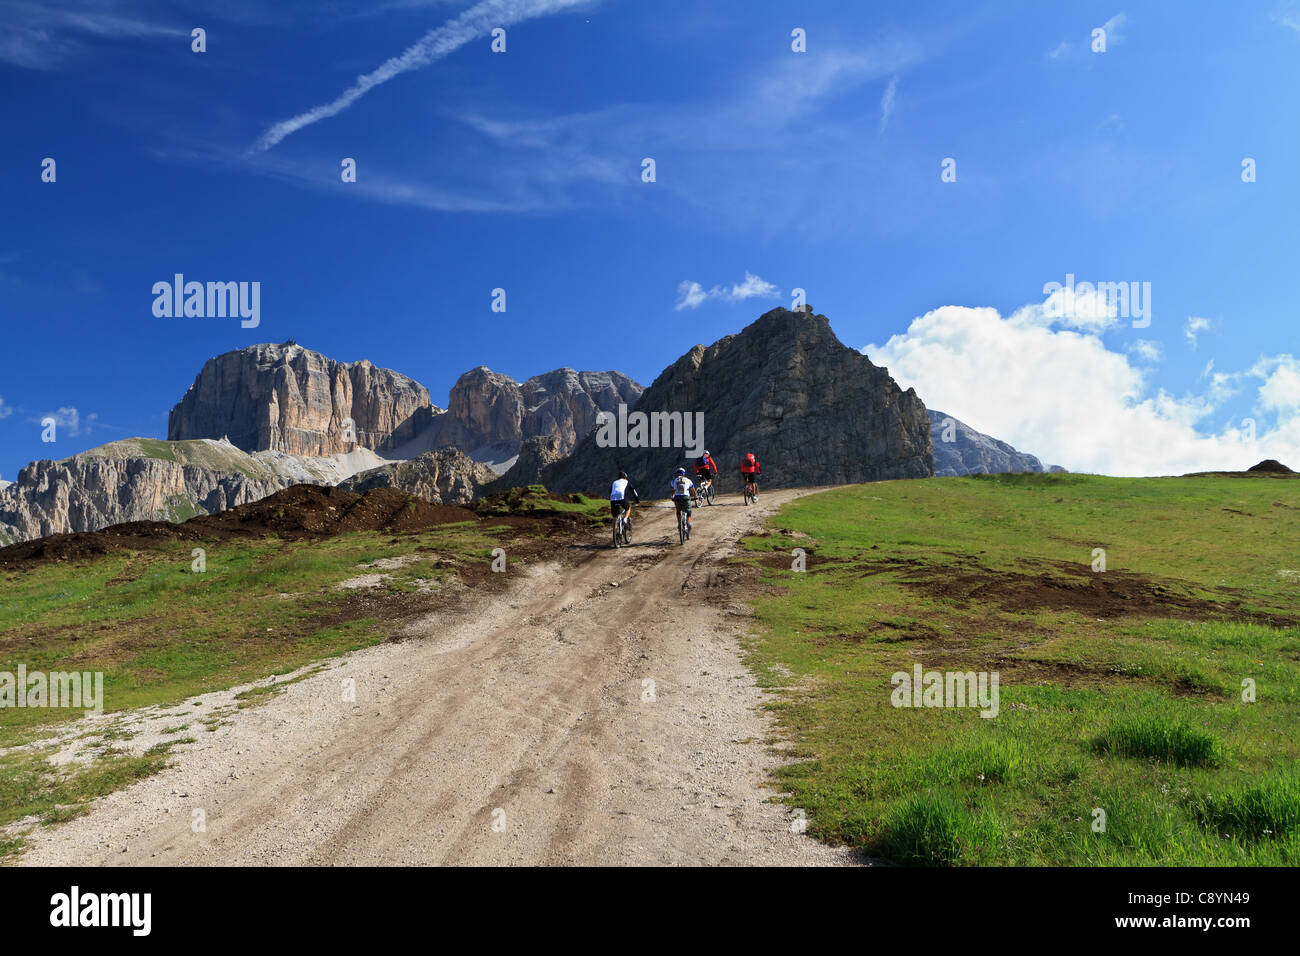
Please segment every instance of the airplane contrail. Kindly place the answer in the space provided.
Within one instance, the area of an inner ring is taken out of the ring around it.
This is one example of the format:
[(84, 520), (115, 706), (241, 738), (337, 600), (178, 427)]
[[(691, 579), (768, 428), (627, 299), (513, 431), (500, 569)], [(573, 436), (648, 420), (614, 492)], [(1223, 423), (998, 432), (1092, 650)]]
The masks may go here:
[(426, 66), (448, 55), (476, 38), (487, 36), (494, 29), (592, 2), (590, 0), (482, 0), (454, 18), (431, 30), (400, 54), (391, 58), (371, 72), (358, 77), (357, 82), (330, 102), (276, 123), (266, 130), (250, 149), (249, 153), (266, 152), (298, 130), (342, 112), (372, 89), (403, 73)]

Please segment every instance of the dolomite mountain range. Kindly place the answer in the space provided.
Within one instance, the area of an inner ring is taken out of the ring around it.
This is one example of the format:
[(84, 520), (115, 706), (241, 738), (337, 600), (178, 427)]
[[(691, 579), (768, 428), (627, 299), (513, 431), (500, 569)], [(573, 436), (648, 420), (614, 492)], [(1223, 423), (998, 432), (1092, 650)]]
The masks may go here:
[[(292, 342), (254, 345), (209, 359), (169, 415), (167, 439), (135, 438), (110, 443), (60, 460), (35, 460), (0, 490), (0, 545), (138, 520), (179, 521), (254, 501), (292, 484), (338, 484), (357, 492), (388, 484), (438, 503), (466, 503), (486, 493), (540, 481), (553, 491), (602, 493), (615, 467), (626, 467), (654, 495), (657, 476), (686, 462), (682, 448), (608, 448), (597, 440), (600, 413), (675, 411), (704, 416), (707, 446), (723, 466), (753, 449), (774, 481), (802, 485), (1018, 471), (1044, 471), (1042, 462), (925, 405), (913, 389), (901, 390), (885, 369), (838, 341), (824, 316), (775, 308), (741, 331), (708, 346), (696, 345), (661, 373), (647, 390), (621, 372), (556, 369), (520, 382), (482, 366), (464, 373), (451, 388), (446, 409), (433, 404), (429, 389), (404, 374), (363, 361), (341, 362)], [(727, 491), (735, 478), (725, 467), (719, 483)]]

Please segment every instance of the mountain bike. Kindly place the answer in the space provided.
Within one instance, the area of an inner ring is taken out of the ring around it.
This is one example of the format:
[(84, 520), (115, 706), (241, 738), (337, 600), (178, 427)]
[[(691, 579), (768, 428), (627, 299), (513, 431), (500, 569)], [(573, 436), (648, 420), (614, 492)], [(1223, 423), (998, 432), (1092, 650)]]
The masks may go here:
[(630, 537), (631, 529), (627, 510), (622, 510), (614, 521), (613, 528), (613, 537), (614, 547), (617, 548), (630, 544)]
[(697, 483), (698, 494), (701, 502), (710, 505), (714, 503), (715, 493), (711, 477), (701, 484)]
[[(683, 546), (690, 537), (690, 526), (688, 520), (689, 511), (679, 508), (677, 516), (678, 518), (679, 542)], [(676, 501), (673, 506), (678, 507)]]
[(757, 497), (757, 487), (755, 482), (750, 478), (746, 478), (744, 482), (744, 502), (747, 507), (751, 502), (755, 502)]

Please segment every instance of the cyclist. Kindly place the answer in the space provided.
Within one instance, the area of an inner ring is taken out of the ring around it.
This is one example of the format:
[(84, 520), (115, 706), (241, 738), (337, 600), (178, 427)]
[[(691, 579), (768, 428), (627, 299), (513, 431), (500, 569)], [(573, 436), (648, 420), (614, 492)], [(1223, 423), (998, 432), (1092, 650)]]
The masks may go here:
[(696, 483), (702, 492), (716, 476), (718, 470), (716, 464), (709, 451), (705, 450), (702, 457), (696, 460), (694, 467), (696, 478)]
[(684, 468), (679, 467), (671, 482), (672, 496), (676, 515), (685, 510), (687, 518), (687, 527), (689, 532), (691, 526), (692, 502), (696, 495), (696, 486), (687, 476)]
[(757, 500), (758, 484), (758, 480), (761, 474), (761, 468), (759, 463), (754, 454), (751, 452), (746, 454), (741, 464), (741, 475), (742, 483), (752, 483), (754, 488), (753, 495), (754, 499)]
[(627, 524), (630, 531), (631, 528), (631, 512), (633, 503), (640, 503), (636, 490), (632, 487), (625, 471), (619, 470), (617, 479), (613, 483), (609, 494), (611, 513), (615, 523), (623, 511), (627, 512)]

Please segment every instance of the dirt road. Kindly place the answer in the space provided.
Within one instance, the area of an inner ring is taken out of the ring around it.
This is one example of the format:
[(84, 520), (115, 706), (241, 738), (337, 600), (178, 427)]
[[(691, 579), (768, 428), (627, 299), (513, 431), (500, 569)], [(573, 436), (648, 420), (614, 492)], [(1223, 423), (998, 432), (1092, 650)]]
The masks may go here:
[[(797, 492), (775, 492), (748, 509), (731, 495), (698, 513), (693, 541), (680, 548), (669, 508), (641, 509), (633, 546), (616, 551), (598, 539), (594, 557), (566, 568), (554, 563), (506, 572), (518, 577), (504, 593), (472, 597), (459, 613), (431, 615), (412, 628), (408, 639), (357, 652), (294, 684), (260, 707), (239, 711), (227, 725), (176, 751), (176, 766), (102, 800), (91, 813), (55, 829), (33, 832), (21, 864), (840, 864), (856, 862), (851, 852), (827, 848), (794, 831), (789, 809), (767, 802), (766, 772), (776, 759), (763, 744), (771, 726), (758, 709), (762, 697), (740, 660), (737, 638), (748, 625), (744, 605), (728, 599), (723, 557), (743, 533)], [(355, 681), (355, 703), (344, 698), (346, 679)]]

